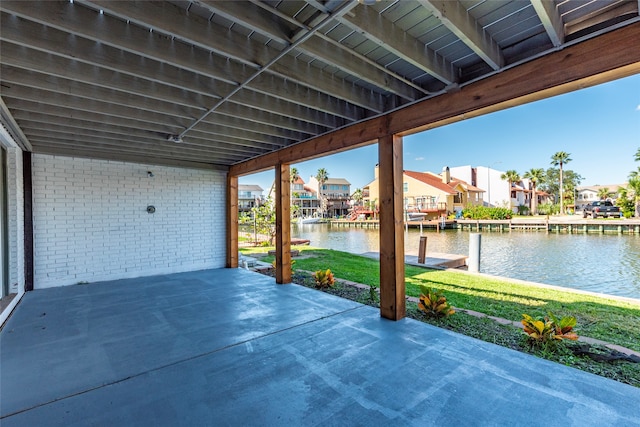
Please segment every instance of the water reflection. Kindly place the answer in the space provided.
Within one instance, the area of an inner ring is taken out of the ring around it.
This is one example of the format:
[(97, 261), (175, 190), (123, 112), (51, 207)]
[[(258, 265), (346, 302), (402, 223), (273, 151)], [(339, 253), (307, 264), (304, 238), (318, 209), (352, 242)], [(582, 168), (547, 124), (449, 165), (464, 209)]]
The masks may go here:
[[(481, 271), (489, 274), (635, 298), (640, 298), (640, 235), (628, 235), (560, 234), (537, 232), (486, 233), (482, 234)], [(312, 246), (358, 253), (379, 250), (378, 229), (331, 227), (325, 224), (293, 225), (292, 236), (311, 240)], [(428, 238), (427, 251), (469, 255), (469, 233), (453, 230), (441, 232), (427, 231), (423, 232)], [(416, 229), (410, 229), (405, 235), (405, 250), (407, 254), (417, 254), (420, 232)]]

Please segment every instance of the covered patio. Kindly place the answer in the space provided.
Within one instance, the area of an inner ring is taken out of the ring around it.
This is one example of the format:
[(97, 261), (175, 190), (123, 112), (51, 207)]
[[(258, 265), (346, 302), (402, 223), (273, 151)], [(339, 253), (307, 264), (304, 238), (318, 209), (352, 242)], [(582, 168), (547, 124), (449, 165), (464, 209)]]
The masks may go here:
[[(16, 294), (2, 314), (0, 388), (2, 425), (75, 424), (442, 424), (551, 424), (562, 418), (567, 424), (638, 423), (638, 390), (405, 319), (403, 218), (402, 214), (403, 136), (640, 73), (640, 20), (638, 1), (481, 0), (123, 1), (93, 0), (23, 1), (0, 1), (0, 281), (1, 295)], [(291, 280), (290, 225), (290, 164), (371, 144), (378, 144), (380, 183), (380, 311), (286, 284)], [(276, 175), (276, 279), (238, 270), (238, 177), (269, 169)]]
[(640, 389), (447, 331), (408, 318), (396, 323), (380, 317), (376, 309), (296, 285), (277, 285), (273, 278), (240, 269), (218, 269), (55, 288), (28, 293), (0, 334), (1, 425), (6, 426), (44, 425), (55, 426), (86, 425), (481, 425), (573, 425), (579, 426), (640, 425)]

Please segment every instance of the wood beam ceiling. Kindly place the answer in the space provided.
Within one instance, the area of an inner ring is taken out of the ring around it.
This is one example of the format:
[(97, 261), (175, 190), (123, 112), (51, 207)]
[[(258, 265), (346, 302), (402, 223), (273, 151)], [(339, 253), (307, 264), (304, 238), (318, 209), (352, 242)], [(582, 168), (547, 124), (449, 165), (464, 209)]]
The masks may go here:
[(637, 47), (637, 42), (640, 38), (640, 23), (637, 22), (600, 36), (568, 47), (562, 50), (510, 68), (492, 76), (464, 86), (457, 92), (442, 95), (416, 103), (386, 115), (373, 118), (268, 154), (230, 166), (231, 175), (243, 175), (267, 169), (279, 163), (294, 163), (373, 143), (382, 135), (409, 134), (549, 97), (635, 74), (640, 72), (640, 51)]

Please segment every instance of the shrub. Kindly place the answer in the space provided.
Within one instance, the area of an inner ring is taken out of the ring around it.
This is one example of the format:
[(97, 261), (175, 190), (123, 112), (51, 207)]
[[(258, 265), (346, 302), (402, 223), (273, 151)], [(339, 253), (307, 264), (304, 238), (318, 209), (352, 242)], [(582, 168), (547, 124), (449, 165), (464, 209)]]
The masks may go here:
[(431, 289), (423, 285), (421, 287), (421, 296), (417, 307), (428, 316), (437, 318), (451, 316), (455, 311), (447, 301), (443, 293), (435, 289)]
[(330, 269), (325, 270), (319, 270), (314, 273), (314, 277), (316, 284), (316, 288), (321, 289), (332, 287), (335, 285), (335, 279)]
[(523, 318), (521, 322), (524, 327), (524, 332), (527, 336), (530, 343), (534, 345), (546, 347), (553, 343), (567, 339), (570, 340), (577, 340), (578, 336), (573, 330), (577, 322), (575, 317), (571, 316), (566, 316), (559, 319), (549, 312), (544, 318), (534, 318), (526, 314), (522, 314)]
[(559, 213), (559, 204), (545, 203), (543, 204), (538, 205), (538, 214), (545, 215), (551, 215)]
[(527, 215), (529, 212), (529, 207), (525, 205), (519, 205), (517, 208), (519, 216), (520, 215)]
[(512, 216), (512, 212), (510, 209), (502, 207), (471, 206), (467, 206), (462, 213), (463, 217), (467, 219), (479, 219), (477, 220), (491, 219), (495, 220), (510, 219)]

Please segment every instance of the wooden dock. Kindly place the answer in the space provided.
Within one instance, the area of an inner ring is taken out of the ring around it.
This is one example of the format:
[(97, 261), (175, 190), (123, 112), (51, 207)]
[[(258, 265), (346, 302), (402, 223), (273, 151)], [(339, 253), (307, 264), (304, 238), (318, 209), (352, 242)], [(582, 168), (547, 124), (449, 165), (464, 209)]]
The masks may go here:
[[(546, 218), (542, 217), (534, 218), (517, 218), (509, 220), (469, 220), (471, 219), (407, 221), (405, 227), (424, 229), (434, 229), (438, 231), (445, 229), (456, 229), (466, 231), (485, 232), (510, 232), (517, 231), (577, 234), (581, 233), (618, 234), (640, 234), (640, 219), (583, 219), (579, 216), (575, 218), (562, 217), (558, 218), (554, 217)], [(379, 220), (331, 220), (329, 223), (331, 227), (379, 228)]]
[[(434, 252), (426, 252), (425, 263), (418, 263), (418, 255), (405, 255), (405, 264), (428, 268), (457, 268), (466, 267), (466, 261), (468, 257), (464, 255), (450, 254)], [(379, 252), (367, 252), (360, 255), (375, 259), (379, 259)]]
[[(453, 230), (457, 227), (455, 220), (418, 220), (416, 221), (409, 221), (405, 222), (405, 227), (424, 229), (436, 229), (437, 231), (448, 228)], [(379, 220), (332, 220), (329, 222), (330, 226), (356, 228), (379, 228)]]
[(589, 219), (573, 218), (567, 219), (566, 217), (558, 218), (550, 217), (552, 218), (518, 218), (510, 220), (456, 220), (458, 230), (475, 231), (480, 232), (484, 231), (493, 232), (532, 231), (542, 231), (548, 233), (562, 233), (575, 234), (582, 233), (586, 234), (590, 233), (609, 234), (640, 234), (640, 219)]

